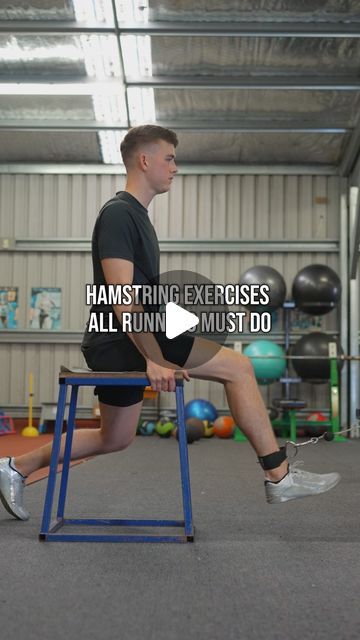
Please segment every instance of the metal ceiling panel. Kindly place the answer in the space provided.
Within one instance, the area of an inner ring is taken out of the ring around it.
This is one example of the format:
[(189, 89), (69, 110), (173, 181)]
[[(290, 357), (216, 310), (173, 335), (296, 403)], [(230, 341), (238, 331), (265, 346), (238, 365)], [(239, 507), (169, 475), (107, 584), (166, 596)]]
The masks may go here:
[(86, 70), (84, 58), (81, 48), (79, 37), (75, 36), (21, 36), (17, 37), (11, 36), (0, 36), (0, 49), (2, 53), (0, 57), (0, 77), (5, 75), (9, 81), (10, 77), (13, 82), (17, 82), (17, 76), (26, 77), (35, 77), (38, 82), (44, 78), (51, 77), (55, 81), (64, 77), (75, 78), (86, 77)]
[(55, 81), (65, 79), (71, 80), (88, 77), (110, 78), (120, 76), (120, 66), (118, 58), (118, 46), (116, 37), (111, 35), (87, 35), (43, 36), (39, 35), (19, 36), (7, 35), (9, 36), (0, 36), (0, 78), (17, 82), (32, 79), (37, 82), (50, 78)]
[[(179, 124), (179, 159), (188, 162), (339, 164), (350, 135), (341, 131), (359, 126), (360, 92), (354, 83), (360, 76), (360, 39), (355, 29), (345, 37), (319, 37), (319, 25), (334, 27), (344, 25), (360, 25), (360, 0), (198, 0), (195, 7), (193, 0), (149, 0), (149, 18), (153, 23), (195, 25), (245, 23), (250, 34), (251, 23), (274, 25), (265, 38), (258, 36), (256, 29), (251, 36), (151, 35), (152, 74), (166, 85), (154, 90), (157, 121)], [(10, 30), (0, 37), (0, 82), (80, 82), (122, 77), (121, 64), (115, 35), (78, 34), (50, 35), (17, 35)], [(14, 131), (0, 131), (0, 161), (98, 162), (101, 157), (99, 142), (103, 134), (88, 132), (65, 133)], [(95, 103), (90, 96), (5, 96), (0, 96), (0, 121), (34, 122), (73, 122), (122, 121), (124, 96), (117, 105)], [(0, 20), (34, 24), (38, 21), (72, 25), (76, 19), (73, 0), (6, 0), (0, 3)], [(252, 133), (216, 132), (217, 124), (222, 122), (229, 126), (260, 129)], [(196, 123), (215, 128), (214, 132), (182, 132), (180, 127)], [(285, 27), (287, 23), (295, 26), (291, 37), (277, 37), (276, 24)], [(277, 123), (288, 133), (259, 133)], [(206, 89), (206, 83), (217, 80), (227, 88)], [(296, 80), (310, 80), (305, 92), (296, 88)], [(182, 88), (169, 89), (170, 82), (185, 78)], [(132, 17), (145, 27), (138, 9)], [(232, 83), (238, 78), (240, 88), (234, 89)], [(253, 79), (259, 88), (250, 88), (253, 84), (245, 79)], [(124, 0), (114, 0), (119, 10)], [(286, 89), (292, 80), (295, 88)], [(136, 79), (129, 77), (129, 87)], [(299, 133), (304, 126), (309, 132)], [(198, 88), (202, 80), (205, 88)]]
[(215, 163), (230, 162), (246, 164), (255, 163), (263, 164), (268, 163), (326, 163), (335, 164), (339, 162), (344, 145), (348, 139), (348, 135), (313, 134), (302, 135), (304, 134), (280, 133), (275, 134), (219, 133), (191, 133), (179, 132), (179, 146), (177, 152), (177, 162), (211, 162)]
[(245, 20), (249, 21), (260, 20), (292, 21), (337, 20), (360, 20), (360, 8), (358, 0), (226, 0), (199, 0), (195, 3), (191, 0), (149, 0), (149, 16), (150, 20), (227, 21), (240, 21)]
[(29, 132), (0, 132), (0, 162), (7, 162), (86, 162), (95, 163), (102, 161), (97, 135), (98, 134), (81, 132), (71, 133), (61, 132), (57, 133)]
[(190, 36), (186, 37), (156, 36), (151, 38), (153, 70), (154, 76), (195, 75), (238, 76), (252, 74), (313, 74), (317, 76), (328, 74), (333, 76), (360, 72), (360, 40), (353, 38), (342, 39), (328, 38), (249, 38), (224, 37), (220, 39), (209, 37)]
[(220, 91), (203, 89), (194, 91), (178, 89), (174, 90), (155, 89), (154, 93), (157, 118), (161, 121), (177, 120), (184, 123), (194, 120), (205, 120), (209, 122), (218, 122), (226, 118), (226, 122), (237, 122), (241, 126), (241, 118), (245, 117), (249, 120), (254, 121), (268, 119), (270, 123), (275, 119), (283, 121), (284, 125), (301, 117), (303, 124), (333, 127), (355, 127), (360, 111), (360, 93), (352, 92), (317, 91), (247, 90), (228, 90)]
[(91, 96), (41, 96), (41, 100), (38, 96), (0, 96), (0, 125), (3, 118), (20, 119), (43, 120), (49, 119), (58, 120), (70, 119), (79, 120), (94, 120), (94, 110)]
[(75, 14), (72, 0), (32, 0), (29, 2), (25, 0), (13, 0), (10, 2), (6, 0), (2, 0), (0, 7), (0, 20), (7, 20), (75, 20)]

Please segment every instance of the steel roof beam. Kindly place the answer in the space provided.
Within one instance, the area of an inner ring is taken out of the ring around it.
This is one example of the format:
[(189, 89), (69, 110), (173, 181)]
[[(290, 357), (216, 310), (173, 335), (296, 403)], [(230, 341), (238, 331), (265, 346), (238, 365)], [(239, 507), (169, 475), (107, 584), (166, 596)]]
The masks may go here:
[(303, 37), (322, 38), (326, 37), (339, 38), (349, 37), (354, 38), (360, 37), (360, 22), (354, 21), (343, 22), (339, 21), (329, 22), (316, 21), (310, 22), (283, 22), (279, 21), (267, 22), (248, 22), (244, 21), (225, 23), (227, 22), (162, 21), (143, 23), (131, 23), (112, 25), (95, 22), (53, 21), (27, 21), (21, 20), (11, 21), (1, 20), (0, 25), (0, 33), (58, 35), (73, 33), (86, 33), (109, 34), (113, 33), (137, 35), (192, 36), (206, 36), (227, 37), (231, 36), (256, 37)]
[[(237, 162), (212, 164), (204, 163), (185, 163), (178, 163), (179, 175), (296, 175), (339, 175), (338, 166), (331, 164), (294, 164), (288, 163), (276, 164), (272, 163), (254, 164), (247, 163), (241, 164)], [(70, 163), (36, 163), (32, 162), (24, 163), (14, 162), (6, 164), (0, 164), (0, 174), (39, 174), (43, 175), (52, 174), (61, 175), (65, 174), (70, 175), (113, 175), (126, 173), (124, 165), (120, 164)]]
[(178, 75), (142, 77), (129, 77), (124, 80), (124, 85), (122, 78), (110, 77), (103, 81), (86, 76), (80, 77), (62, 77), (54, 80), (18, 75), (11, 77), (7, 75), (0, 76), (0, 95), (17, 95), (23, 84), (25, 88), (33, 85), (38, 89), (42, 87), (55, 89), (60, 86), (65, 96), (67, 88), (72, 92), (79, 91), (78, 95), (92, 93), (96, 87), (100, 92), (109, 91), (114, 92), (116, 85), (129, 87), (163, 89), (213, 89), (217, 90), (230, 89), (275, 89), (284, 90), (288, 89), (360, 91), (360, 76), (297, 76), (293, 74), (291, 75), (231, 76), (184, 76)]
[(55, 21), (31, 20), (0, 20), (0, 33), (4, 34), (8, 33), (12, 35), (50, 35), (83, 34), (104, 34), (102, 35), (112, 34), (116, 32), (115, 26), (98, 22)]
[(120, 27), (122, 33), (127, 34), (147, 35), (190, 36), (222, 36), (227, 37), (232, 36), (255, 37), (360, 37), (360, 22), (282, 22), (278, 21), (272, 22), (239, 22), (208, 22), (202, 21), (196, 22), (174, 21), (161, 21), (138, 24), (126, 24), (126, 27)]
[(128, 77), (126, 81), (126, 87), (133, 87), (163, 89), (282, 89), (287, 89), (355, 91), (360, 91), (360, 76), (330, 76), (318, 75), (306, 76), (291, 74), (287, 75), (231, 76), (194, 76), (168, 75), (135, 78)]
[[(346, 134), (352, 130), (345, 127), (336, 127), (323, 125), (317, 126), (309, 125), (299, 121), (293, 122), (269, 121), (253, 121), (239, 118), (239, 124), (208, 122), (195, 123), (177, 122), (168, 122), (156, 121), (157, 125), (185, 132), (203, 132), (256, 133), (260, 132), (267, 133), (311, 133)], [(111, 130), (116, 131), (129, 129), (125, 122), (108, 122), (79, 120), (41, 119), (32, 119), (0, 118), (0, 131), (94, 131)]]

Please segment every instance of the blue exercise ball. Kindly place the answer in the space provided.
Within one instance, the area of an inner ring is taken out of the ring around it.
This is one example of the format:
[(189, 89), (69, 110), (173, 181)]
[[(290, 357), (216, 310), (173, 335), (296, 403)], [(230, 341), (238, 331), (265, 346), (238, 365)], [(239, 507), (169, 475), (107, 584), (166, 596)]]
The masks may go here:
[(251, 359), (254, 370), (255, 376), (260, 384), (268, 384), (280, 378), (284, 375), (286, 368), (286, 361), (284, 349), (276, 343), (270, 340), (256, 340), (251, 343), (243, 350), (243, 354)]
[(138, 433), (141, 435), (147, 435), (145, 436), (151, 435), (154, 433), (156, 426), (156, 422), (148, 420), (143, 420), (138, 428)]
[(202, 399), (194, 399), (187, 403), (185, 407), (185, 419), (192, 418), (197, 418), (201, 420), (206, 421), (213, 422), (217, 418), (218, 414), (216, 409), (212, 403), (206, 400)]

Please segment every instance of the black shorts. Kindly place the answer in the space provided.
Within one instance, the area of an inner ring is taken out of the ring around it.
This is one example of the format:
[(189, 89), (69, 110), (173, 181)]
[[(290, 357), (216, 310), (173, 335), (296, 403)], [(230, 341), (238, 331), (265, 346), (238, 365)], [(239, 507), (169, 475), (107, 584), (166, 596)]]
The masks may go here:
[[(146, 371), (146, 361), (130, 339), (127, 337), (123, 340), (87, 345), (82, 345), (81, 349), (87, 364), (89, 368), (95, 371)], [(141, 386), (97, 386), (94, 390), (100, 401), (106, 404), (116, 406), (129, 406), (142, 401), (145, 387)], [(194, 336), (184, 333), (170, 340), (163, 334), (154, 334), (165, 359), (182, 368), (187, 360), (194, 342)]]

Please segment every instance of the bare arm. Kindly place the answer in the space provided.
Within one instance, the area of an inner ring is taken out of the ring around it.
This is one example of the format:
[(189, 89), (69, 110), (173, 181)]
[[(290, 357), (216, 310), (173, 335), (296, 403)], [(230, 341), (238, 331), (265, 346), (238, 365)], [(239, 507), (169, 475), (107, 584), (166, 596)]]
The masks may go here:
[[(126, 333), (145, 358), (147, 366), (147, 374), (153, 389), (159, 391), (175, 391), (174, 369), (172, 364), (163, 359), (162, 353), (157, 341), (152, 333)], [(124, 259), (116, 258), (106, 258), (101, 261), (103, 272), (107, 284), (118, 285), (133, 284), (133, 279), (134, 271), (132, 262)], [(125, 312), (139, 312), (143, 311), (143, 305), (134, 303), (131, 305), (113, 305), (113, 309), (120, 324), (122, 323), (122, 314)], [(183, 371), (185, 379), (190, 380), (187, 372)]]

